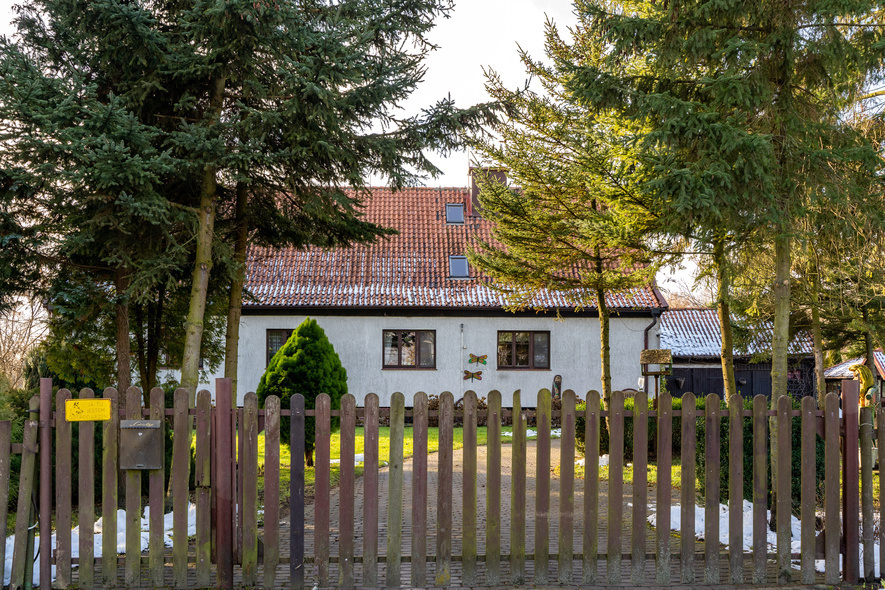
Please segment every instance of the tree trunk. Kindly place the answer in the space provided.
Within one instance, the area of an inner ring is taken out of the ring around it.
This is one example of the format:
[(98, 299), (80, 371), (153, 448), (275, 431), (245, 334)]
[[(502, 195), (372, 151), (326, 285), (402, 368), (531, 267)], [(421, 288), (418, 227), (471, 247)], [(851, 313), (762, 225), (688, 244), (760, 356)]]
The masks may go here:
[(128, 279), (124, 267), (116, 269), (115, 279), (116, 300), (115, 304), (116, 318), (116, 339), (117, 379), (119, 398), (121, 402), (125, 403), (125, 394), (131, 383), (131, 358), (130, 343), (128, 289)]
[(152, 390), (157, 383), (157, 370), (160, 351), (160, 340), (162, 337), (162, 322), (164, 306), (165, 292), (165, 287), (160, 287), (158, 292), (157, 303), (149, 305), (147, 333), (147, 366), (148, 384)]
[(146, 340), (144, 332), (145, 328), (144, 323), (144, 305), (137, 303), (133, 305), (135, 321), (136, 361), (138, 366), (140, 382), (142, 389), (144, 405), (149, 406), (150, 396), (150, 386), (147, 363), (147, 349)]
[(812, 279), (811, 283), (812, 287), (811, 314), (812, 320), (813, 351), (815, 366), (815, 381), (817, 392), (817, 402), (820, 410), (824, 410), (825, 404), (826, 390), (825, 371), (823, 354), (822, 331), (820, 317), (820, 283), (819, 268), (815, 260), (813, 263)]
[[(610, 337), (610, 316), (605, 297), (605, 290), (599, 286), (596, 290), (597, 307), (599, 312), (600, 338), (601, 379), (603, 407), (607, 412), (610, 408), (610, 403), (612, 391), (611, 382)], [(597, 255), (596, 268), (601, 285), (602, 265), (599, 249), (597, 248)], [(605, 420), (606, 428), (611, 424), (608, 416)]]
[(714, 262), (717, 274), (717, 306), (721, 335), (721, 361), (724, 389), (724, 398), (729, 401), (737, 392), (734, 369), (733, 342), (732, 327), (730, 313), (730, 270), (727, 264), (724, 239), (719, 238), (714, 245)]
[[(789, 327), (790, 297), (791, 243), (789, 236), (780, 236), (775, 239), (775, 282), (773, 290), (774, 298), (774, 321), (772, 343), (772, 368), (771, 373), (772, 383), (771, 406), (773, 410), (777, 410), (777, 404), (780, 397), (787, 394)], [(778, 516), (776, 512), (777, 501), (777, 451), (778, 431), (776, 417), (771, 417), (770, 422), (770, 453), (772, 497), (772, 527), (776, 526)], [(788, 437), (791, 433), (785, 433)]]
[(248, 203), (248, 195), (245, 183), (239, 182), (236, 187), (236, 237), (234, 253), (236, 264), (235, 276), (231, 279), (226, 334), (225, 363), (224, 376), (232, 380), (232, 389), (235, 400), (237, 393), (238, 351), (238, 344), (243, 290), (245, 281), (245, 264), (248, 239), (247, 207)]

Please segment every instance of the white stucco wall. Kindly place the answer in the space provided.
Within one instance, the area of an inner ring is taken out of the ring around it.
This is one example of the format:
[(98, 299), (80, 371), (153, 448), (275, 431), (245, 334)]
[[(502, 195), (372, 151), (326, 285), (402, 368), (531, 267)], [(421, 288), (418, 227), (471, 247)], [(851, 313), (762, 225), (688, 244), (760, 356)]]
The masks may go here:
[[(393, 392), (403, 392), (410, 407), (413, 394), (419, 391), (438, 395), (444, 391), (451, 391), (457, 400), (471, 388), (482, 398), (495, 388), (501, 392), (504, 407), (511, 406), (513, 391), (521, 388), (523, 406), (534, 406), (538, 390), (551, 387), (554, 375), (563, 375), (562, 389), (573, 389), (582, 399), (588, 390), (600, 388), (600, 365), (599, 326), (597, 318), (566, 316), (560, 320), (538, 317), (438, 317), (314, 316), (335, 348), (348, 374), (349, 390), (361, 405), (366, 393), (378, 393), (382, 406), (387, 406)], [(240, 404), (245, 393), (256, 389), (266, 366), (266, 329), (295, 329), (306, 316), (279, 316), (243, 315), (241, 322), (239, 350), (238, 395)], [(436, 330), (436, 368), (431, 370), (412, 370), (382, 369), (382, 331), (387, 329), (414, 330)], [(496, 360), (497, 330), (550, 330), (551, 365), (549, 370), (498, 370)], [(640, 375), (639, 355), (643, 347), (643, 333), (652, 318), (612, 318), (610, 339), (613, 389), (637, 388)], [(464, 369), (482, 371), (482, 381), (463, 381)], [(488, 356), (487, 365), (468, 364), (469, 353)], [(650, 346), (658, 345), (654, 328), (650, 335)]]

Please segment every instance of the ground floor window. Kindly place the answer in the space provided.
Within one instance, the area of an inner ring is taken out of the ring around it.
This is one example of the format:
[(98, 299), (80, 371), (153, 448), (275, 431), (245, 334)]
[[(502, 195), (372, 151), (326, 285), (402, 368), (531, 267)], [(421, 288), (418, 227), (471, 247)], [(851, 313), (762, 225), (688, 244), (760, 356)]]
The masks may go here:
[(383, 330), (383, 368), (433, 369), (436, 365), (435, 358), (435, 330)]
[(267, 355), (266, 362), (269, 366), (270, 361), (279, 349), (287, 342), (294, 330), (290, 329), (268, 329), (266, 335), (266, 345)]
[(498, 369), (550, 369), (550, 331), (498, 331)]

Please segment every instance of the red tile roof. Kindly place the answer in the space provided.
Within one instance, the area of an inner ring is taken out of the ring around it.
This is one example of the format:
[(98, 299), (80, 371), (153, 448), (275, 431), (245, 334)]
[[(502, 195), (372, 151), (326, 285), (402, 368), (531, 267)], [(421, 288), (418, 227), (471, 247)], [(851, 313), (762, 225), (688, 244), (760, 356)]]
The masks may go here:
[[(719, 358), (721, 354), (721, 334), (717, 309), (670, 309), (662, 314), (660, 329), (660, 348), (671, 350), (674, 357), (712, 357)], [(770, 322), (764, 322), (756, 331), (754, 339), (748, 350), (739, 350), (737, 346), (734, 351), (736, 355), (745, 356), (765, 353), (770, 350), (772, 334), (772, 326)], [(813, 339), (808, 331), (801, 331), (792, 340), (789, 347), (789, 354), (809, 355), (813, 354)]]
[[(445, 207), (447, 203), (469, 204), (470, 189), (444, 188), (408, 188), (396, 193), (386, 188), (375, 188), (365, 202), (365, 218), (380, 225), (397, 229), (400, 233), (374, 244), (327, 250), (311, 248), (305, 250), (252, 248), (248, 254), (247, 289), (257, 301), (244, 300), (245, 308), (280, 307), (382, 308), (387, 307), (500, 309), (505, 301), (503, 295), (492, 288), (489, 279), (470, 268), (471, 279), (449, 278), (449, 256), (465, 255), (467, 244), (474, 243), (477, 237), (487, 240), (491, 238), (492, 223), (478, 216), (467, 216), (463, 225), (446, 224)], [(611, 309), (645, 309), (667, 305), (653, 285), (608, 295)], [(536, 302), (539, 307), (569, 309), (577, 305), (563, 293), (541, 292)]]

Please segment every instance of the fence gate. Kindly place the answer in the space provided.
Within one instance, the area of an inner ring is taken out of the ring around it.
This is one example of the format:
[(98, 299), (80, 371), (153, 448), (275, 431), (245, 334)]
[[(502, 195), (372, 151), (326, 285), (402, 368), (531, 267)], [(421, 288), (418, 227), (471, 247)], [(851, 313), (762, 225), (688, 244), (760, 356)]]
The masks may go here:
[[(120, 400), (116, 390), (58, 391), (53, 402), (52, 382), (43, 379), (20, 441), (13, 443), (10, 422), (0, 422), (0, 530), (5, 538), (12, 454), (21, 454), (14, 542), (0, 557), (0, 569), (14, 589), (29, 587), (32, 579), (58, 587), (360, 587), (484, 586), (533, 584), (608, 585), (831, 584), (874, 580), (875, 551), (885, 564), (885, 530), (874, 536), (873, 439), (878, 438), (879, 463), (885, 465), (885, 426), (885, 410), (858, 407), (858, 382), (844, 381), (841, 417), (836, 394), (828, 394), (823, 412), (807, 397), (798, 410), (784, 397), (773, 411), (759, 395), (748, 410), (736, 399), (725, 409), (717, 396), (707, 396), (702, 410), (691, 393), (683, 395), (681, 410), (666, 393), (653, 411), (642, 393), (626, 406), (624, 393), (614, 392), (609, 410), (601, 410), (598, 392), (588, 392), (585, 410), (577, 410), (575, 393), (567, 390), (555, 411), (549, 390), (540, 391), (535, 408), (523, 408), (518, 390), (511, 408), (502, 408), (500, 392), (489, 392), (486, 410), (471, 390), (457, 411), (451, 392), (432, 400), (418, 392), (406, 408), (404, 395), (393, 393), (390, 408), (380, 408), (378, 395), (368, 394), (361, 409), (349, 394), (335, 411), (324, 394), (309, 411), (299, 394), (285, 410), (274, 396), (260, 410), (255, 393), (246, 394), (243, 408), (234, 404), (228, 379), (216, 382), (215, 406), (208, 391), (198, 392), (194, 409), (184, 389), (176, 392), (170, 409), (160, 388), (151, 391), (145, 409), (141, 391), (131, 387)], [(777, 513), (791, 514), (792, 444), (800, 446), (799, 540), (792, 540), (790, 518), (777, 518), (776, 541), (768, 541), (770, 426), (777, 426)], [(289, 515), (281, 522), (281, 438), (289, 443)], [(720, 470), (728, 469), (727, 550), (720, 546)], [(752, 480), (751, 545), (744, 547), (744, 479)], [(587, 460), (582, 479), (575, 467), (575, 431), (582, 419)], [(703, 441), (705, 498), (695, 497), (695, 464)], [(823, 499), (817, 498), (815, 448), (823, 444)], [(305, 432), (315, 431), (315, 466), (304, 467)], [(168, 449), (172, 455), (171, 490), (167, 483), (162, 458)], [(332, 458), (332, 420), (339, 420), (337, 457)], [(595, 459), (603, 443), (610, 449), (607, 469)], [(695, 540), (696, 513), (705, 519), (702, 543)], [(752, 458), (744, 456), (745, 430), (752, 433)], [(361, 442), (363, 474), (357, 479), (356, 452)], [(729, 456), (720, 456), (720, 436), (729, 438)], [(657, 478), (653, 500), (648, 492), (652, 464)], [(670, 523), (672, 506), (691, 506)], [(555, 420), (563, 438), (555, 444), (550, 433)], [(680, 474), (681, 489), (673, 493), (671, 472)], [(6, 552), (12, 551), (11, 571), (4, 572)], [(480, 426), (484, 425), (486, 445), (477, 445)], [(879, 512), (885, 504), (885, 486), (880, 486)], [(172, 438), (166, 439), (163, 420), (172, 425)], [(815, 558), (826, 564), (823, 573), (815, 572)], [(73, 507), (80, 525), (72, 535)], [(822, 515), (827, 535), (815, 529)], [(538, 442), (528, 443), (530, 422)], [(100, 506), (102, 528), (93, 527)], [(281, 437), (281, 419), (290, 424)], [(655, 513), (654, 530), (645, 522)], [(407, 443), (413, 456), (405, 461)]]

